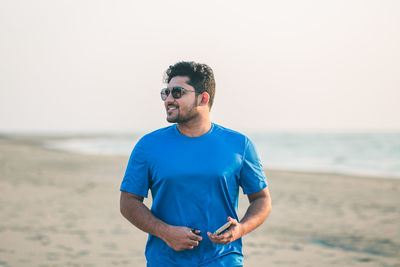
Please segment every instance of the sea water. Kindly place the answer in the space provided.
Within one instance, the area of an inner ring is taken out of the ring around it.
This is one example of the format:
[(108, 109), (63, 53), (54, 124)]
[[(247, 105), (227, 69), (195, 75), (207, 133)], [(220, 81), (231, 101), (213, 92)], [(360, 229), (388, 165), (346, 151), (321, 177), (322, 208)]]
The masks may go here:
[[(328, 172), (391, 177), (400, 179), (400, 133), (316, 133), (259, 132), (255, 133), (245, 133), (255, 144), (263, 165), (266, 169), (278, 169), (300, 171)], [(92, 137), (70, 138), (46, 142), (45, 146), (50, 148), (88, 154), (97, 154), (129, 156), (135, 144), (143, 134), (135, 133), (136, 134), (113, 135)]]

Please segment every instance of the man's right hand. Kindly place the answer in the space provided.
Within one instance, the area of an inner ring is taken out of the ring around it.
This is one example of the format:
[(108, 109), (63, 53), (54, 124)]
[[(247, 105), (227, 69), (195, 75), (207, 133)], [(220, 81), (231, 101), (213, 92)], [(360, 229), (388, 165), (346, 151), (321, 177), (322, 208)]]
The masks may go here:
[(181, 251), (187, 249), (193, 249), (194, 247), (199, 245), (199, 240), (200, 242), (203, 238), (199, 235), (200, 231), (193, 233), (190, 228), (178, 226), (169, 226), (163, 235), (162, 239), (167, 243), (167, 245), (176, 251)]

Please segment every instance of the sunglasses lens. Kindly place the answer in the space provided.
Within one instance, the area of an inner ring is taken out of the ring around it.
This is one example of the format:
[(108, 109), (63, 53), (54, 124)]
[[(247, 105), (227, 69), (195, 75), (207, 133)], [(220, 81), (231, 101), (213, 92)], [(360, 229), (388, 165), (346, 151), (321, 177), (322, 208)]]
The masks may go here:
[(161, 95), (162, 100), (165, 101), (168, 97), (171, 92), (173, 98), (176, 99), (177, 99), (181, 98), (183, 94), (184, 88), (180, 87), (173, 87), (171, 91), (167, 88), (162, 89), (160, 93)]
[(163, 90), (162, 88), (160, 95), (161, 93), (161, 97), (164, 102), (167, 98), (170, 92), (168, 88), (164, 88)]
[(171, 92), (174, 99), (179, 99), (182, 95), (183, 88), (179, 87), (173, 87), (172, 91)]

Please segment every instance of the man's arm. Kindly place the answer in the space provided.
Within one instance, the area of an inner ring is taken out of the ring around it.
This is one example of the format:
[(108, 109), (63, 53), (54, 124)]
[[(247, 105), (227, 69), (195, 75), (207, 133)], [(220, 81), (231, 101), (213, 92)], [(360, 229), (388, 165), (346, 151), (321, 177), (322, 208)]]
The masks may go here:
[(143, 204), (143, 197), (129, 193), (130, 192), (121, 191), (120, 204), (120, 210), (122, 215), (129, 221), (138, 228), (143, 231), (158, 237), (165, 241), (170, 247), (177, 251), (188, 249), (192, 249), (199, 244), (202, 239), (202, 237), (191, 232), (190, 228), (178, 226), (174, 226), (167, 224), (153, 215), (151, 211)]
[(263, 223), (271, 211), (272, 207), (271, 199), (268, 187), (256, 193), (248, 194), (248, 197), (250, 204), (245, 214), (240, 223), (236, 220), (228, 216), (228, 221), (233, 222), (228, 231), (223, 234), (219, 235), (214, 235), (210, 233), (207, 233), (211, 241), (215, 243), (222, 244), (226, 244), (232, 242), (250, 232), (256, 228)]

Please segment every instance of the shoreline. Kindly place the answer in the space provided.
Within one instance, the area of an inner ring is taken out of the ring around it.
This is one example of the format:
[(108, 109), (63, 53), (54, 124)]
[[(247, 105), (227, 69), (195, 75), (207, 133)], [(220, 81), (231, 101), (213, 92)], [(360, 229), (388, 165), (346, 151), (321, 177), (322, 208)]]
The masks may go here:
[[(119, 188), (128, 160), (127, 156), (89, 155), (48, 149), (40, 146), (40, 138), (0, 138), (0, 185), (2, 189), (0, 196), (0, 261), (4, 266), (71, 265), (108, 266), (112, 265), (133, 266), (145, 266), (144, 251), (147, 235), (133, 226), (119, 213)], [(266, 169), (266, 174), (271, 193), (273, 209), (269, 217), (259, 228), (243, 237), (245, 266), (254, 267), (269, 265), (284, 266), (398, 266), (400, 255), (400, 179), (368, 178), (361, 176)], [(248, 206), (247, 198), (240, 189), (238, 215), (241, 219)], [(143, 201), (147, 206), (151, 206), (151, 197)]]
[[(112, 158), (116, 157), (129, 159), (129, 155), (119, 155), (103, 154), (87, 153), (76, 151), (67, 150), (59, 148), (53, 148), (45, 146), (45, 141), (50, 140), (65, 140), (73, 138), (87, 138), (89, 139), (97, 137), (107, 137), (107, 135), (103, 135), (99, 136), (93, 134), (87, 135), (65, 136), (61, 136), (31, 135), (19, 135), (15, 136), (9, 135), (0, 135), (0, 140), (4, 140), (15, 141), (18, 143), (24, 143), (28, 145), (32, 145), (38, 148), (52, 151), (56, 151), (62, 153), (68, 153), (77, 155), (88, 156), (108, 157)], [(344, 176), (355, 178), (370, 179), (379, 179), (396, 180), (400, 180), (400, 176), (383, 174), (373, 174), (353, 172), (344, 172), (326, 171), (328, 172), (309, 170), (298, 170), (290, 169), (272, 168), (268, 168), (264, 167), (265, 172), (279, 172), (296, 175), (297, 174), (321, 175)], [(111, 138), (113, 135), (110, 135)]]

